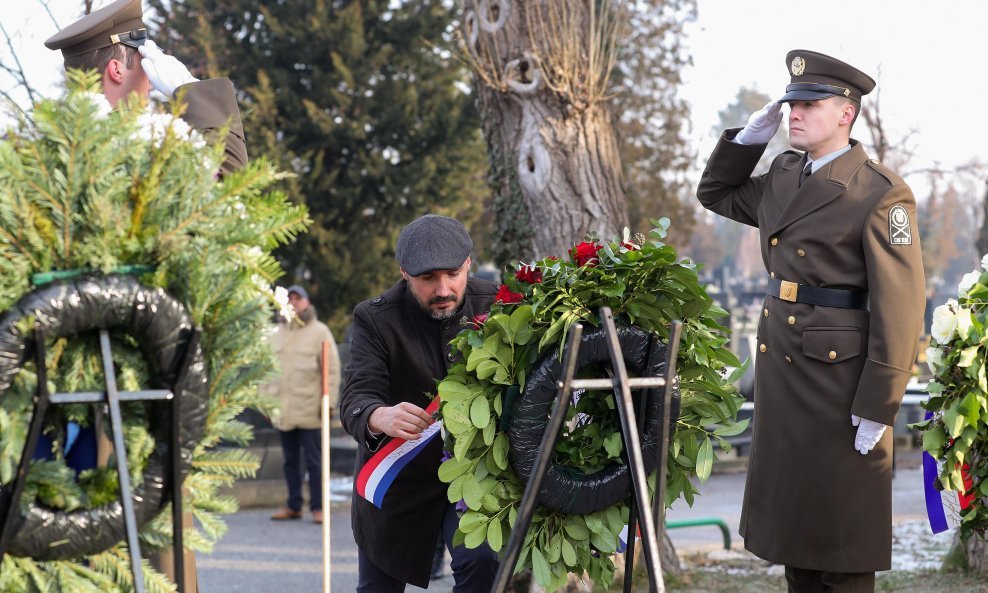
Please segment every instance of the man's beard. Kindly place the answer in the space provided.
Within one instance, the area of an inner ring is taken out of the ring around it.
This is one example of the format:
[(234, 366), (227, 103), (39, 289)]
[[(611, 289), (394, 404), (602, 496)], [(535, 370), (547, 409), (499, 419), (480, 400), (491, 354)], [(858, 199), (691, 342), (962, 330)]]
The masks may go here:
[[(421, 301), (418, 296), (413, 293), (416, 303), (432, 318), (436, 320), (446, 320), (456, 315), (459, 311), (462, 300), (458, 295), (452, 294), (447, 297), (434, 297), (426, 302)], [(455, 307), (438, 310), (432, 309), (431, 305), (444, 303), (451, 302), (457, 303)]]

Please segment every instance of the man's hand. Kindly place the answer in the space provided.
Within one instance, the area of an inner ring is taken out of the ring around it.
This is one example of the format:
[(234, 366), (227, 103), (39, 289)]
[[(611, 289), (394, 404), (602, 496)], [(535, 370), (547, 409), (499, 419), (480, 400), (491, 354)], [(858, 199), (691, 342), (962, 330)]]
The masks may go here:
[(138, 49), (143, 59), (141, 64), (154, 89), (162, 94), (168, 99), (173, 98), (176, 89), (185, 84), (198, 81), (190, 72), (187, 67), (174, 57), (163, 53), (152, 40), (148, 40)]
[(761, 109), (750, 116), (744, 128), (734, 137), (734, 142), (745, 145), (760, 144), (767, 144), (779, 129), (783, 116), (780, 102), (772, 101)]
[(887, 426), (883, 424), (851, 414), (852, 425), (858, 427), (854, 443), (855, 449), (864, 456), (871, 451), (881, 438), (886, 430)]
[(420, 433), (435, 420), (423, 409), (408, 402), (402, 402), (394, 406), (388, 407), (378, 407), (372, 412), (368, 422), (368, 428), (375, 433), (384, 433), (390, 436), (408, 440), (415, 440), (420, 438)]

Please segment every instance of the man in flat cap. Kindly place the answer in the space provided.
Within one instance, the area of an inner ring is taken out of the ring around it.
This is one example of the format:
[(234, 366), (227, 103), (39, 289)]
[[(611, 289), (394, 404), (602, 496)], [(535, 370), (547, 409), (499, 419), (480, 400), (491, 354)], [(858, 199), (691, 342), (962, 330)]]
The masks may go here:
[[(488, 312), (496, 292), (494, 283), (469, 277), (472, 241), (461, 222), (444, 216), (426, 215), (411, 222), (399, 235), (395, 252), (403, 278), (382, 295), (361, 303), (355, 308), (350, 362), (345, 370), (340, 409), (342, 427), (358, 441), (357, 472), (352, 507), (352, 528), (358, 548), (358, 593), (404, 592), (406, 583), (427, 587), (437, 539), (441, 531), (451, 554), (456, 593), (489, 592), (497, 569), (496, 554), (486, 545), (473, 549), (451, 545), (459, 518), (437, 473), (442, 457), (442, 438), (437, 438), (432, 416), (426, 410), (435, 396), (437, 381), (444, 378), (455, 359), (449, 343), (474, 316)], [(376, 481), (360, 495), (361, 476), (377, 464), (393, 463), (395, 458), (379, 460), (374, 454), (396, 444), (391, 439), (425, 443), (392, 467), (398, 476), (387, 486)]]
[[(740, 527), (746, 548), (764, 559), (784, 565), (789, 591), (874, 591), (874, 571), (891, 569), (891, 498), (892, 426), (913, 367), (923, 322), (925, 283), (913, 193), (898, 175), (867, 155), (859, 142), (850, 138), (851, 128), (861, 108), (861, 98), (876, 85), (865, 73), (837, 59), (813, 51), (793, 50), (785, 59), (792, 78), (784, 96), (751, 116), (744, 128), (725, 131), (708, 161), (697, 191), (699, 201), (711, 211), (759, 229), (762, 257), (769, 274), (768, 289), (758, 327), (753, 440)], [(789, 140), (795, 150), (777, 155), (766, 174), (750, 176), (782, 119), (781, 104), (789, 104)]]
[(182, 96), (187, 106), (182, 117), (194, 128), (207, 133), (229, 124), (224, 162), (221, 166), (221, 173), (228, 173), (244, 166), (247, 161), (246, 145), (233, 85), (227, 77), (199, 81), (175, 57), (164, 54), (148, 36), (143, 20), (141, 0), (116, 0), (71, 24), (48, 39), (45, 44), (49, 49), (62, 51), (65, 68), (89, 69), (101, 72), (103, 93), (113, 107), (133, 92), (145, 100), (152, 87), (167, 99)]

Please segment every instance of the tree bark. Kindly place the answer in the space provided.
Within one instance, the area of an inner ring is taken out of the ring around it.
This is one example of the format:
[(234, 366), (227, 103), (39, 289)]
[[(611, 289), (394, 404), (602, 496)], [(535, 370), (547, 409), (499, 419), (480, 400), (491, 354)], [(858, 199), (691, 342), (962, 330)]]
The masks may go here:
[(985, 577), (988, 577), (988, 542), (975, 535), (968, 539), (964, 546), (966, 556), (967, 560), (968, 570)]
[[(554, 47), (555, 37), (545, 37), (543, 28), (530, 29), (534, 10), (563, 11), (586, 18), (585, 0), (552, 0), (556, 9), (536, 0), (470, 0), (465, 3), (463, 34), (468, 57), (474, 65), (477, 93), (491, 160), (491, 178), (495, 193), (495, 252), (499, 264), (553, 255), (562, 256), (589, 231), (597, 231), (602, 238), (616, 237), (628, 221), (618, 144), (607, 103), (587, 85), (574, 84), (572, 80), (594, 75), (583, 71), (590, 66), (552, 53), (557, 49), (574, 53), (568, 44), (561, 48)], [(571, 29), (593, 37), (585, 24)], [(567, 87), (559, 83), (565, 76)]]

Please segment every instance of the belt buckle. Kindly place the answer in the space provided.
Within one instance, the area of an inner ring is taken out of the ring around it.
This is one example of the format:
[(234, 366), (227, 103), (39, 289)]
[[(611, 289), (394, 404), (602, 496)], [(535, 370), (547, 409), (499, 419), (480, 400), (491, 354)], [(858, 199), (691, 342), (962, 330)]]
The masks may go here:
[(779, 292), (779, 299), (793, 303), (797, 302), (798, 284), (794, 282), (785, 281), (781, 281), (781, 284)]

